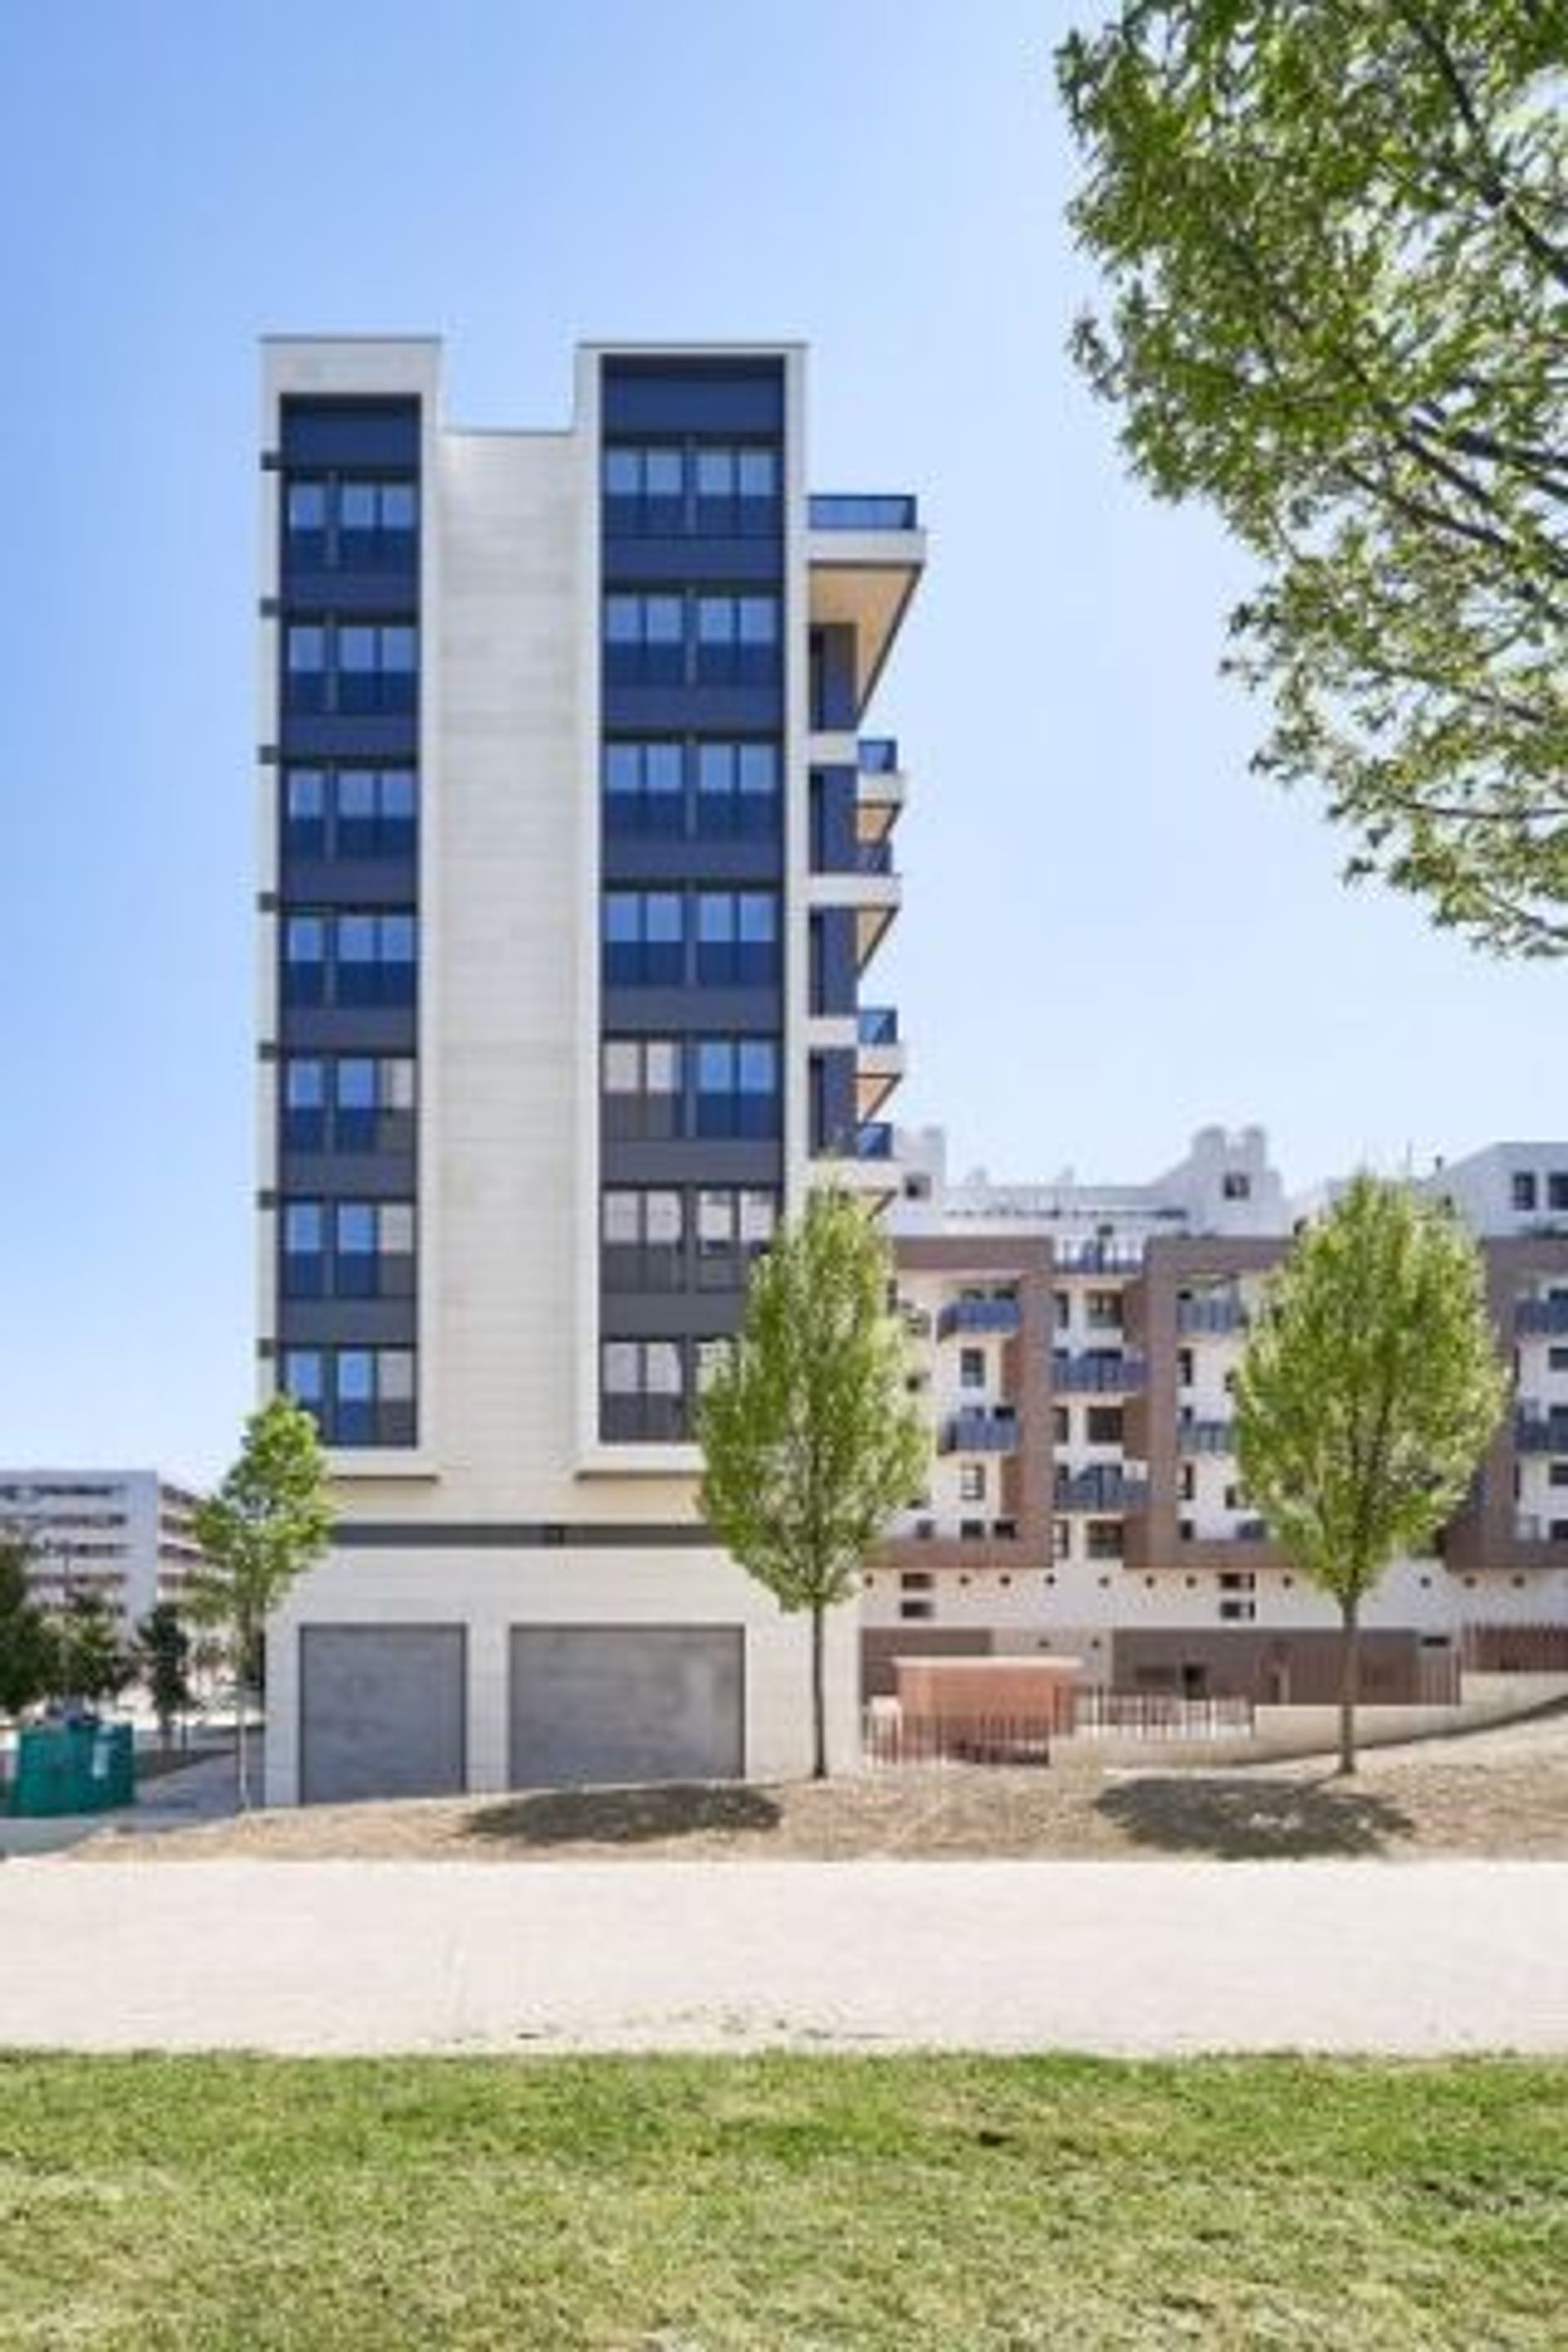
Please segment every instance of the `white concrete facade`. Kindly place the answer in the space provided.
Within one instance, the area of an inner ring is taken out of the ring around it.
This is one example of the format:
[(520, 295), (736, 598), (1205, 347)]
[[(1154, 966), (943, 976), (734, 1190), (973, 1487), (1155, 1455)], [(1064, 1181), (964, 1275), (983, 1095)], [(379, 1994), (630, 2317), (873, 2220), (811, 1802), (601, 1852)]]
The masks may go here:
[(0, 1534), (22, 1538), (29, 1549), (29, 1589), (41, 1604), (57, 1607), (73, 1593), (94, 1594), (115, 1607), (127, 1631), (133, 1630), (160, 1601), (174, 1601), (203, 1559), (190, 1523), (198, 1498), (192, 1489), (166, 1479), (157, 1470), (104, 1470), (78, 1468), (0, 1469)]

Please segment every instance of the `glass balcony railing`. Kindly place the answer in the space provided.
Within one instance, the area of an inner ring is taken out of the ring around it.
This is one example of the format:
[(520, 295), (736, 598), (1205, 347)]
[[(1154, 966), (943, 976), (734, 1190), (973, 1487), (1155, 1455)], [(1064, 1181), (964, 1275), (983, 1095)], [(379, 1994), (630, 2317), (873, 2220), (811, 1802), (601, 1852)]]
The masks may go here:
[(1521, 1335), (1568, 1335), (1568, 1298), (1523, 1298), (1519, 1301), (1516, 1309), (1516, 1328)]
[(897, 773), (899, 767), (899, 747), (896, 739), (879, 738), (860, 738), (858, 744), (858, 763), (860, 772), (880, 774)]
[(857, 1015), (858, 1043), (868, 1046), (889, 1046), (899, 1044), (899, 1020), (896, 1009), (889, 1007), (860, 1007)]
[(1177, 1430), (1177, 1446), (1179, 1454), (1228, 1454), (1234, 1452), (1235, 1441), (1234, 1424), (1230, 1421), (1194, 1419), (1179, 1421)]
[(1178, 1300), (1176, 1317), (1178, 1332), (1182, 1334), (1233, 1334), (1246, 1330), (1248, 1320), (1247, 1310), (1241, 1299), (1224, 1296)]
[(918, 500), (913, 494), (813, 494), (807, 502), (810, 527), (825, 530), (875, 531), (912, 530), (918, 526)]
[(887, 1160), (893, 1157), (893, 1127), (889, 1121), (863, 1121), (855, 1131), (855, 1157), (864, 1160)]
[(1141, 1510), (1147, 1502), (1148, 1486), (1145, 1479), (1131, 1476), (1114, 1465), (1072, 1472), (1059, 1468), (1056, 1473), (1052, 1502), (1057, 1512), (1112, 1513)]
[(1011, 1409), (990, 1410), (969, 1408), (951, 1415), (942, 1426), (942, 1449), (945, 1452), (978, 1452), (1008, 1453), (1016, 1451), (1018, 1442), (1016, 1418)]
[(1054, 1261), (1057, 1270), (1066, 1273), (1108, 1274), (1131, 1274), (1140, 1270), (1142, 1263), (1142, 1251), (1134, 1245), (1098, 1240), (1058, 1243)]
[(938, 1336), (942, 1339), (953, 1334), (1013, 1335), (1020, 1329), (1021, 1306), (1016, 1297), (951, 1300), (941, 1307), (938, 1318)]
[(1147, 1376), (1144, 1359), (1130, 1353), (1114, 1355), (1055, 1353), (1052, 1358), (1052, 1387), (1057, 1393), (1133, 1394), (1142, 1390)]

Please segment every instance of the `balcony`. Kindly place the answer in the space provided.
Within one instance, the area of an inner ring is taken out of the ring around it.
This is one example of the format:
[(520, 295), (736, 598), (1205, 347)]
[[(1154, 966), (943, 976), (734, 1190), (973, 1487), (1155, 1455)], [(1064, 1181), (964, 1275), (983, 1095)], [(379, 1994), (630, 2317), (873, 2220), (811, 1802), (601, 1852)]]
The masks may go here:
[(959, 1453), (1012, 1454), (1017, 1450), (1018, 1433), (1016, 1415), (1011, 1408), (965, 1408), (949, 1416), (941, 1427), (940, 1449), (943, 1454)]
[(1144, 1359), (1131, 1354), (1104, 1355), (1056, 1353), (1052, 1360), (1052, 1386), (1057, 1394), (1098, 1394), (1128, 1395), (1142, 1391), (1147, 1377)]
[(1559, 1410), (1547, 1414), (1537, 1405), (1526, 1404), (1520, 1409), (1514, 1426), (1514, 1446), (1517, 1454), (1568, 1455), (1568, 1414)]
[(963, 1298), (949, 1301), (939, 1309), (938, 1336), (942, 1339), (956, 1334), (1014, 1336), (1020, 1328), (1021, 1310), (1019, 1300), (1015, 1297)]
[(858, 763), (859, 773), (863, 776), (896, 774), (900, 772), (899, 745), (895, 738), (862, 738), (858, 740)]
[(1227, 1335), (1243, 1332), (1247, 1328), (1249, 1319), (1247, 1308), (1238, 1297), (1215, 1297), (1178, 1300), (1176, 1310), (1177, 1331), (1183, 1335), (1197, 1334)]
[(1521, 1298), (1516, 1303), (1515, 1330), (1521, 1336), (1568, 1336), (1568, 1298)]
[(889, 1007), (860, 1007), (858, 1015), (858, 1037), (860, 1045), (868, 1047), (894, 1046), (900, 1043), (899, 1022), (896, 1009)]
[(1183, 1455), (1229, 1455), (1235, 1451), (1235, 1427), (1230, 1421), (1199, 1419), (1179, 1419), (1176, 1432), (1178, 1454)]
[(1148, 1500), (1148, 1482), (1111, 1465), (1072, 1472), (1058, 1467), (1053, 1489), (1053, 1509), (1059, 1514), (1115, 1514), (1143, 1509)]
[(918, 528), (918, 500), (914, 494), (812, 494), (808, 499), (808, 522), (812, 530), (836, 530), (859, 532), (911, 530)]
[(873, 1122), (881, 1108), (905, 1074), (905, 1050), (900, 1039), (897, 1012), (891, 1007), (863, 1007), (857, 1015), (856, 1109), (863, 1127)]
[(1142, 1269), (1142, 1255), (1140, 1248), (1109, 1241), (1057, 1243), (1054, 1259), (1055, 1269), (1059, 1273), (1124, 1276), (1136, 1274)]

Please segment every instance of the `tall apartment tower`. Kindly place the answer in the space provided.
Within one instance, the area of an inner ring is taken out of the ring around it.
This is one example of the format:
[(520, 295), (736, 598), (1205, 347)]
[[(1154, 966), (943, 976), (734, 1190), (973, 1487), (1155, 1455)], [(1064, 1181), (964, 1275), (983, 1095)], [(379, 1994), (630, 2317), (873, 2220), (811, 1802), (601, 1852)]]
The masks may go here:
[[(903, 789), (895, 747), (859, 730), (924, 558), (910, 498), (808, 498), (804, 475), (805, 355), (799, 346), (584, 348), (567, 430), (475, 432), (445, 425), (436, 341), (276, 339), (264, 351), (262, 603), (259, 1342), (263, 1392), (281, 1387), (315, 1412), (330, 1452), (339, 1519), (331, 1558), (303, 1581), (271, 1629), (268, 1792), (274, 1802), (692, 1774), (774, 1776), (808, 1759), (805, 1636), (708, 1538), (696, 1516), (692, 1402), (739, 1319), (749, 1259), (813, 1183), (829, 1177), (879, 1200), (891, 1190), (890, 1129), (875, 1116), (901, 1068), (896, 1017), (861, 1002), (862, 971), (900, 902), (889, 843)], [(830, 1635), (831, 1742), (846, 1760), (858, 1735), (854, 1610)]]

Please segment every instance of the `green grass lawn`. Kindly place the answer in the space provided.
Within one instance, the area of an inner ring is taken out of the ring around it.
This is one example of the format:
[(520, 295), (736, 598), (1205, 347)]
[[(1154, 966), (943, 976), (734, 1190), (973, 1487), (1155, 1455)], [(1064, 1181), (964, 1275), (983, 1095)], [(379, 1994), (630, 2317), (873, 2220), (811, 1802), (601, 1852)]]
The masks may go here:
[(1134, 2066), (1072, 2060), (312, 2061), (0, 2057), (0, 2346), (185, 2352), (285, 2347), (659, 2352), (1112, 2351), (1112, 2347), (1453, 2347), (1453, 2352), (1568, 2344), (1568, 2068), (1500, 2062), (1409, 2066), (1263, 2061)]

